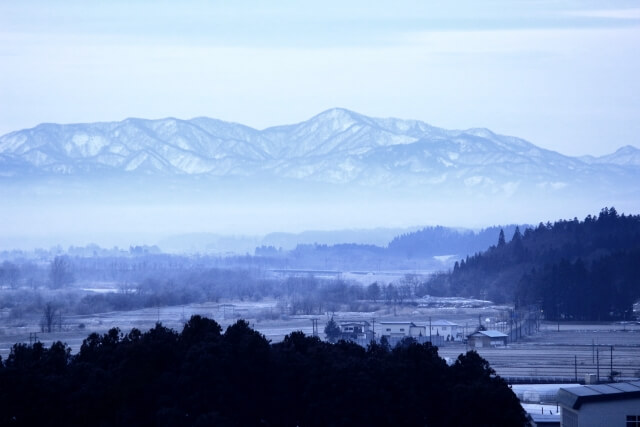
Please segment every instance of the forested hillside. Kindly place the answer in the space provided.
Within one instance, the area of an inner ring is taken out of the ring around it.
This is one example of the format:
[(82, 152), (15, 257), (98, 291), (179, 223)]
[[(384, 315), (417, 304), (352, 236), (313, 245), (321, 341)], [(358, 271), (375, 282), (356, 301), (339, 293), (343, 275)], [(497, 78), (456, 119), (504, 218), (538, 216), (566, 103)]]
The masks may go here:
[(306, 268), (348, 270), (438, 270), (443, 268), (443, 263), (449, 263), (448, 256), (463, 257), (486, 249), (496, 242), (501, 229), (512, 233), (518, 225), (509, 225), (502, 227), (496, 226), (476, 231), (437, 226), (433, 227), (426, 227), (416, 231), (399, 235), (391, 240), (386, 247), (367, 244), (359, 244), (349, 243), (328, 245), (324, 244), (300, 244), (288, 251), (269, 246), (258, 247), (255, 251), (256, 258), (254, 261), (280, 268)]
[[(455, 255), (463, 256), (485, 250), (495, 243), (501, 227), (497, 226), (485, 228), (476, 233), (470, 230), (458, 230), (446, 227), (438, 226), (434, 227), (426, 227), (418, 231), (399, 235), (388, 244), (388, 254), (396, 256), (401, 256), (409, 258), (418, 257), (430, 257), (442, 255)], [(507, 225), (501, 229), (507, 233), (514, 233), (517, 225)]]
[(511, 240), (507, 242), (502, 232), (497, 244), (485, 251), (456, 263), (452, 271), (434, 276), (431, 280), (430, 287), (452, 295), (484, 297), (500, 302), (515, 302), (516, 306), (535, 304), (540, 306), (548, 319), (602, 320), (607, 319), (627, 319), (631, 317), (633, 302), (640, 298), (640, 216), (636, 215), (619, 215), (614, 208), (604, 208), (597, 217), (587, 216), (583, 222), (576, 219), (540, 224), (535, 228), (527, 228), (523, 233), (517, 228)]
[(103, 335), (91, 334), (84, 342), (79, 353), (72, 357), (67, 347), (59, 342), (47, 349), (40, 342), (33, 345), (16, 344), (5, 362), (0, 361), (0, 425), (33, 426), (59, 425), (72, 426), (150, 425), (165, 426), (346, 426), (363, 425), (512, 426), (525, 425), (524, 413), (514, 393), (476, 352), (461, 354), (452, 366), (448, 366), (431, 345), (406, 341), (392, 350), (383, 344), (371, 344), (368, 349), (343, 341), (333, 345), (299, 332), (290, 333), (281, 343), (271, 344), (242, 319), (222, 332), (219, 323), (194, 315), (179, 333), (159, 325), (144, 334), (135, 329), (125, 335), (115, 328)]

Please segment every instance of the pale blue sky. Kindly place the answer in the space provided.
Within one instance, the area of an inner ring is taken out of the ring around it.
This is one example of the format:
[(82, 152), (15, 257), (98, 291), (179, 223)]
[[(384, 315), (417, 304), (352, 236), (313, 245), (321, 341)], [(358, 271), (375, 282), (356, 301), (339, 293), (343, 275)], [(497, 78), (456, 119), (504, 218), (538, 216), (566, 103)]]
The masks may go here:
[(203, 1), (4, 1), (0, 3), (0, 134), (46, 122), (83, 122), (119, 120), (132, 116), (150, 118), (207, 116), (244, 123), (259, 128), (304, 120), (325, 109), (340, 106), (373, 116), (417, 119), (446, 128), (488, 127), (497, 132), (523, 137), (536, 144), (571, 155), (608, 153), (625, 144), (640, 145), (640, 1), (410, 1), (379, 2), (363, 1)]

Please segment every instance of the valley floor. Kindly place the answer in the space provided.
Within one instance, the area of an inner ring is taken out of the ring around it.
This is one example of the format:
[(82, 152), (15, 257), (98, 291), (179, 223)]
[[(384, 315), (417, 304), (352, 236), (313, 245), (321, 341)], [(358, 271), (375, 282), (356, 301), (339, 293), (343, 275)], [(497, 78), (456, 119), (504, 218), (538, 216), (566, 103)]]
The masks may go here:
[[(252, 301), (234, 301), (218, 302), (143, 309), (123, 312), (112, 312), (81, 316), (68, 316), (64, 318), (62, 330), (49, 333), (40, 333), (39, 319), (25, 319), (24, 324), (11, 326), (6, 322), (0, 323), (0, 356), (6, 358), (13, 344), (37, 339), (47, 345), (58, 340), (67, 343), (74, 353), (78, 351), (84, 339), (92, 332), (103, 333), (116, 326), (126, 333), (133, 327), (146, 331), (159, 321), (165, 326), (180, 331), (185, 321), (195, 314), (213, 318), (225, 328), (241, 318), (247, 320), (251, 326), (274, 343), (293, 331), (301, 331), (309, 335), (313, 334), (313, 319), (317, 319), (319, 336), (323, 337), (324, 326), (332, 315), (338, 320), (365, 320), (372, 322), (407, 320), (423, 323), (433, 320), (447, 320), (457, 323), (466, 334), (473, 332), (480, 320), (490, 329), (509, 307), (490, 305), (472, 308), (463, 300), (450, 302), (447, 307), (386, 307), (374, 312), (341, 312), (319, 315), (283, 316), (276, 300)], [(640, 324), (604, 322), (596, 323), (559, 323), (541, 322), (540, 331), (501, 348), (482, 348), (476, 349), (501, 376), (521, 382), (538, 381), (574, 381), (584, 381), (585, 374), (596, 374), (598, 370), (603, 381), (609, 377), (612, 365), (614, 371), (619, 372), (618, 379), (640, 378)], [(450, 363), (470, 348), (464, 342), (447, 342), (439, 348), (439, 354)]]

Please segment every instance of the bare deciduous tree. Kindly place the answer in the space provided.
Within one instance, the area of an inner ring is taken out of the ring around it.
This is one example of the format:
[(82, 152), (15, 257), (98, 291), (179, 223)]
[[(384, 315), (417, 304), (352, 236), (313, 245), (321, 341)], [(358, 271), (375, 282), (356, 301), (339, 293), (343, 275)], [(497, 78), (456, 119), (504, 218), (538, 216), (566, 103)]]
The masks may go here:
[(50, 273), (51, 287), (56, 289), (67, 285), (74, 282), (75, 279), (73, 274), (71, 262), (69, 261), (68, 257), (64, 256), (56, 256), (51, 263), (50, 268)]
[(61, 329), (61, 314), (59, 310), (51, 303), (46, 303), (43, 309), (43, 315), (40, 322), (41, 332), (52, 332), (56, 325)]
[(19, 267), (15, 264), (8, 261), (4, 261), (0, 267), (0, 286), (8, 286), (15, 289), (18, 285), (18, 281), (20, 277), (20, 271)]

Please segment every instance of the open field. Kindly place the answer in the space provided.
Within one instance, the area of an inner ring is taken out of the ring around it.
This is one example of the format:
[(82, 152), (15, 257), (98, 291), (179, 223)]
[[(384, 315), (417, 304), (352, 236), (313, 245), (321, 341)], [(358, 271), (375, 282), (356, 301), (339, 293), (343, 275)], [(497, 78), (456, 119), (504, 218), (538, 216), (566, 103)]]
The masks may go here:
[(46, 344), (59, 340), (68, 344), (74, 352), (79, 350), (82, 340), (92, 332), (103, 333), (116, 326), (126, 333), (132, 328), (143, 330), (151, 328), (159, 321), (165, 326), (179, 331), (191, 316), (197, 314), (214, 319), (224, 328), (240, 319), (245, 319), (268, 339), (274, 342), (282, 340), (284, 336), (294, 331), (302, 331), (310, 336), (313, 332), (312, 319), (317, 319), (318, 327), (321, 337), (326, 323), (333, 315), (338, 320), (347, 319), (351, 320), (360, 319), (374, 323), (383, 320), (410, 320), (415, 322), (428, 323), (430, 316), (433, 320), (444, 319), (456, 322), (470, 333), (477, 326), (479, 317), (484, 321), (497, 318), (505, 308), (498, 306), (487, 305), (480, 307), (468, 307), (478, 303), (472, 300), (473, 304), (466, 300), (445, 301), (448, 307), (431, 307), (399, 306), (394, 308), (378, 304), (382, 308), (372, 312), (340, 312), (317, 315), (308, 315), (286, 316), (276, 300), (267, 299), (260, 301), (227, 301), (153, 308), (84, 315), (64, 316), (62, 329), (49, 333), (40, 333), (39, 318), (25, 318), (19, 326), (12, 325), (7, 319), (0, 318), (0, 356), (6, 357), (15, 342), (29, 342), (31, 334), (37, 333), (37, 339)]
[[(540, 332), (503, 348), (482, 348), (477, 350), (502, 377), (542, 377), (575, 378), (577, 372), (577, 380), (584, 380), (585, 373), (597, 374), (599, 365), (600, 378), (604, 380), (609, 376), (613, 362), (613, 370), (620, 372), (619, 379), (630, 379), (640, 377), (640, 325), (634, 324), (600, 323), (591, 324), (581, 323), (561, 323), (559, 332), (556, 323), (546, 323), (542, 322)], [(464, 345), (457, 344), (440, 348), (440, 355), (444, 357), (454, 357), (465, 349)]]
[[(586, 373), (597, 373), (599, 360), (600, 376), (603, 381), (610, 375), (612, 361), (614, 371), (620, 372), (620, 379), (640, 378), (640, 325), (633, 323), (561, 323), (559, 332), (557, 323), (542, 322), (538, 333), (502, 348), (481, 348), (477, 350), (502, 377), (525, 377), (574, 379), (583, 380)], [(21, 326), (0, 326), (0, 355), (5, 358), (15, 342), (29, 342), (31, 333), (37, 333), (37, 339), (47, 345), (56, 340), (66, 342), (74, 352), (78, 351), (84, 339), (92, 332), (103, 333), (116, 326), (126, 333), (133, 327), (143, 330), (151, 328), (157, 322), (176, 330), (181, 330), (184, 323), (191, 315), (198, 314), (215, 319), (224, 329), (241, 317), (273, 343), (282, 340), (285, 335), (298, 330), (310, 335), (313, 333), (312, 319), (317, 319), (320, 336), (331, 314), (300, 316), (284, 316), (276, 300), (258, 301), (229, 301), (143, 309), (124, 312), (113, 312), (82, 316), (68, 316), (64, 318), (62, 330), (50, 333), (39, 333), (38, 319), (32, 319)], [(472, 332), (480, 319), (486, 325), (496, 321), (509, 307), (488, 305), (480, 307), (470, 307), (461, 302), (448, 307), (398, 307), (394, 310), (388, 306), (374, 312), (338, 312), (334, 314), (336, 320), (349, 319), (362, 319), (373, 323), (385, 320), (409, 320), (419, 323), (428, 323), (429, 318), (447, 320), (458, 323), (466, 333)], [(464, 343), (445, 343), (439, 350), (440, 355), (451, 362), (468, 349)]]

